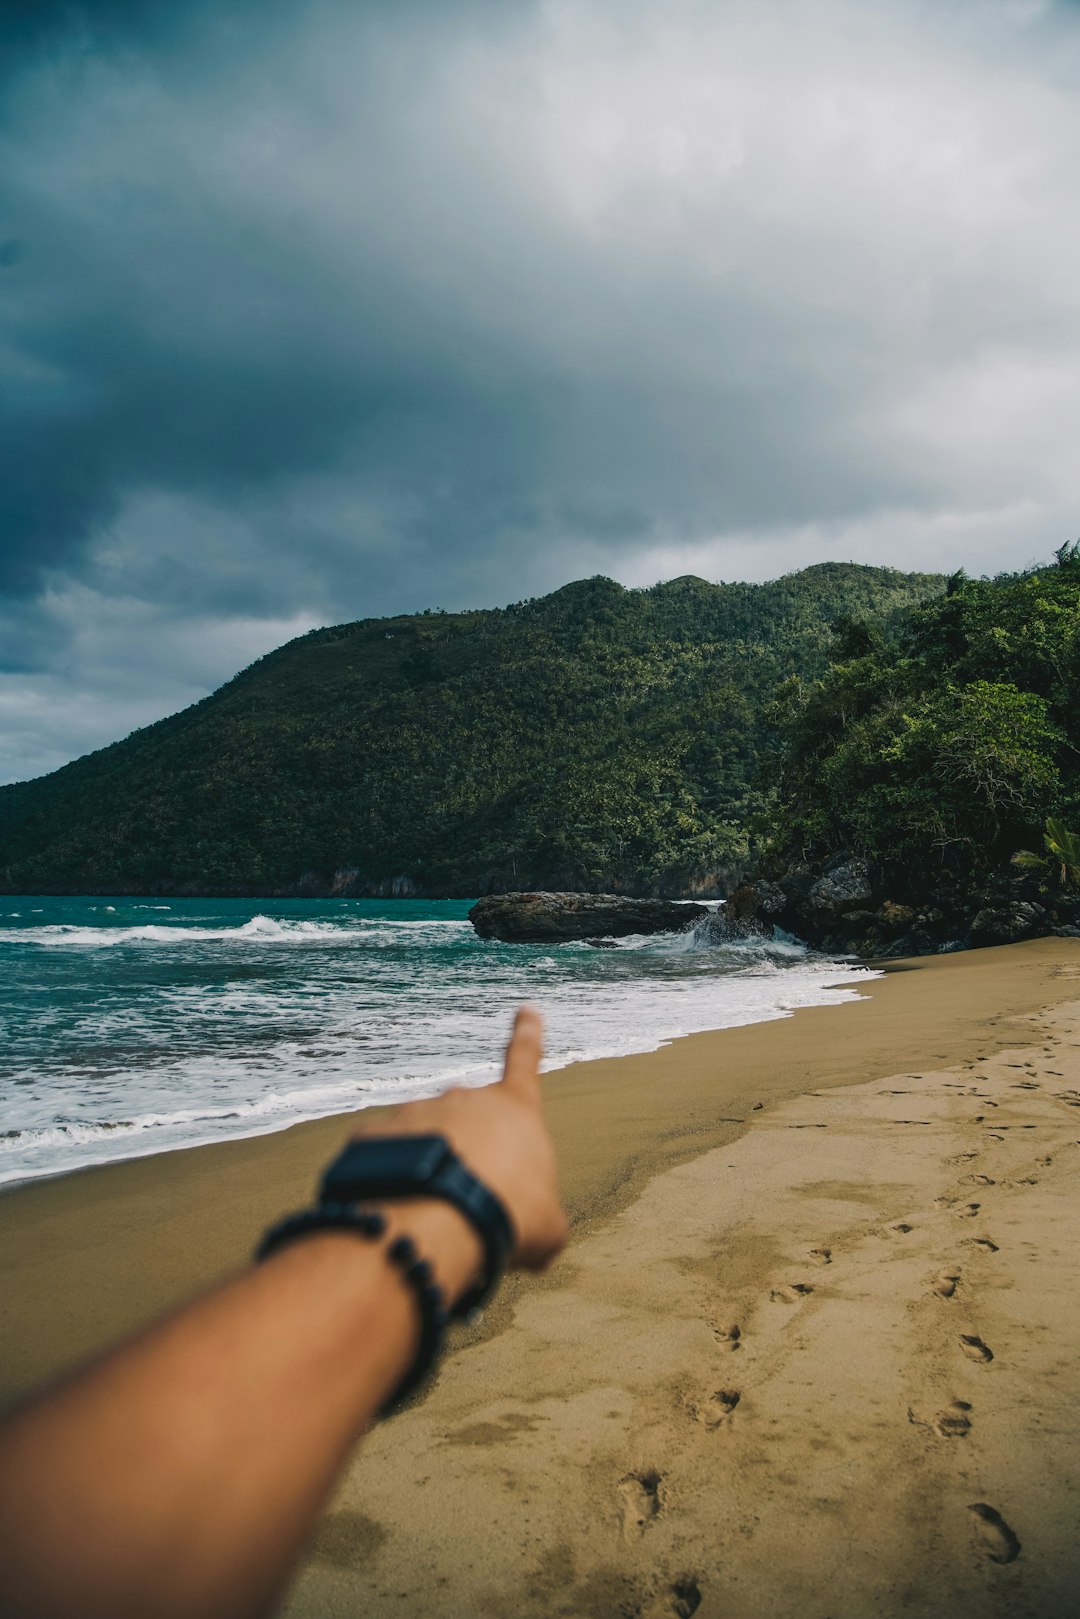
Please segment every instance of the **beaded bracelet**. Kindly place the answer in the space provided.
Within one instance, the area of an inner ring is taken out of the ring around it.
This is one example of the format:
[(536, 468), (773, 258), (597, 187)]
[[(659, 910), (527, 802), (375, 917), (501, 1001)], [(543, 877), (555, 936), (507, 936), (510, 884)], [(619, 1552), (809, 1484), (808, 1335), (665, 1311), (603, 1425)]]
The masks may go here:
[[(427, 1381), (442, 1350), (449, 1318), (442, 1290), (436, 1281), (430, 1262), (421, 1257), (412, 1238), (402, 1233), (389, 1244), (385, 1251), (387, 1259), (401, 1274), (414, 1293), (419, 1308), (421, 1327), (417, 1352), (408, 1371), (378, 1412), (380, 1419), (390, 1415)], [(286, 1217), (266, 1232), (255, 1253), (257, 1263), (265, 1260), (291, 1242), (327, 1230), (348, 1230), (374, 1242), (386, 1234), (387, 1220), (381, 1212), (337, 1203), (326, 1203)]]

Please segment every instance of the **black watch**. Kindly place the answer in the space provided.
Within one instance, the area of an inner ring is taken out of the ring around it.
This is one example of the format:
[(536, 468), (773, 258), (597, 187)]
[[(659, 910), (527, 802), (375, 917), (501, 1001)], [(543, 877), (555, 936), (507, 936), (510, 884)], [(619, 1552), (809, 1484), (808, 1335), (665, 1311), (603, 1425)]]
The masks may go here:
[(346, 1204), (417, 1197), (437, 1197), (457, 1208), (474, 1227), (485, 1249), (485, 1269), (481, 1279), (464, 1293), (451, 1310), (453, 1317), (468, 1318), (481, 1308), (496, 1289), (514, 1248), (514, 1231), (503, 1203), (462, 1163), (444, 1137), (437, 1135), (407, 1135), (403, 1136), (360, 1138), (350, 1143), (325, 1171), (318, 1196), (321, 1204)]

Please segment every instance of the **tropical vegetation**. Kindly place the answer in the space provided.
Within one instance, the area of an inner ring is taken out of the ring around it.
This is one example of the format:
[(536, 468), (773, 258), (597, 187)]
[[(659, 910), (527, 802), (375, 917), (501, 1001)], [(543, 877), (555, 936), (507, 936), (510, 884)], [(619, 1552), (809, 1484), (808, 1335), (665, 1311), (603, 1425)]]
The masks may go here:
[(943, 881), (970, 890), (1041, 836), (1046, 856), (1020, 855), (1019, 867), (1040, 870), (1049, 885), (1077, 882), (1080, 867), (1080, 770), (1080, 545), (1062, 546), (1051, 565), (979, 581), (955, 574), (942, 594), (917, 606), (887, 627), (853, 619), (838, 624), (832, 662), (824, 676), (795, 675), (781, 686), (765, 717), (772, 728), (767, 775), (776, 798), (762, 831), (771, 863), (817, 862), (846, 849), (871, 861), (892, 893), (925, 895)]
[[(9, 892), (402, 893), (462, 895), (537, 886), (650, 893), (722, 892), (749, 860), (751, 826), (769, 827), (773, 799), (817, 769), (808, 739), (818, 711), (839, 741), (832, 693), (846, 681), (868, 686), (859, 711), (869, 714), (903, 610), (942, 593), (941, 577), (826, 563), (768, 584), (712, 584), (690, 576), (638, 591), (598, 577), (501, 610), (407, 615), (316, 630), (263, 658), (202, 703), (36, 781), (0, 788), (0, 886)], [(974, 790), (966, 734), (986, 735), (980, 769), (989, 787), (988, 815), (1014, 813), (1008, 793), (1020, 789), (1043, 813), (1057, 789), (1045, 773), (1059, 721), (1038, 692), (1007, 699), (988, 675), (989, 689), (966, 695), (939, 765), (957, 799)], [(764, 714), (781, 687), (787, 709), (805, 715), (803, 752), (792, 777), (762, 778), (762, 758), (774, 745), (777, 720)], [(893, 740), (908, 769), (935, 747), (933, 679)], [(844, 768), (829, 767), (836, 791), (802, 798), (786, 823), (793, 837), (814, 826), (827, 841)], [(826, 672), (835, 633), (865, 636), (874, 649), (847, 674)], [(1000, 759), (1019, 716), (1027, 739), (1024, 760)], [(873, 794), (856, 809), (859, 828), (880, 811)], [(992, 781), (1002, 769), (1008, 784), (1001, 802)], [(900, 812), (881, 801), (891, 829)], [(947, 613), (969, 598), (954, 591)]]

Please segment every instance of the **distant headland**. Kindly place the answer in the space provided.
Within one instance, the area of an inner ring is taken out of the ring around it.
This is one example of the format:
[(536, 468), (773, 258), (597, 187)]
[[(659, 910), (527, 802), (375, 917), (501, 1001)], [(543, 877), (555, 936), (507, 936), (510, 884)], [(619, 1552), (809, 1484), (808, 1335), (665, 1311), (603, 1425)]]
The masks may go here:
[(636, 591), (597, 577), (504, 609), (372, 619), (311, 632), (264, 657), (201, 703), (37, 780), (0, 788), (0, 892), (323, 897), (467, 897), (533, 889), (660, 898), (729, 896), (750, 876), (758, 886), (735, 903), (745, 925), (793, 925), (823, 948), (897, 954), (1029, 936), (1077, 925), (1073, 894), (1080, 877), (1080, 550), (1066, 544), (1047, 566), (983, 581), (827, 562), (766, 584), (713, 584), (690, 576)]

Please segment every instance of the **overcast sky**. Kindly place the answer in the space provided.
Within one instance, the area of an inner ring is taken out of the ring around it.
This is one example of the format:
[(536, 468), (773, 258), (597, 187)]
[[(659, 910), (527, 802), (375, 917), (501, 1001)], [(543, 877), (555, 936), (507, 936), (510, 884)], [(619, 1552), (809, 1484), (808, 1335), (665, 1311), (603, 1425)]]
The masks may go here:
[(764, 579), (825, 558), (982, 573), (1042, 558), (1080, 530), (1080, 6), (1059, 0), (410, 0), (112, 0), (0, 3), (0, 781), (38, 774), (198, 698), (262, 652), (313, 625), (431, 606), (499, 605), (601, 571), (631, 586), (692, 571), (713, 579)]

